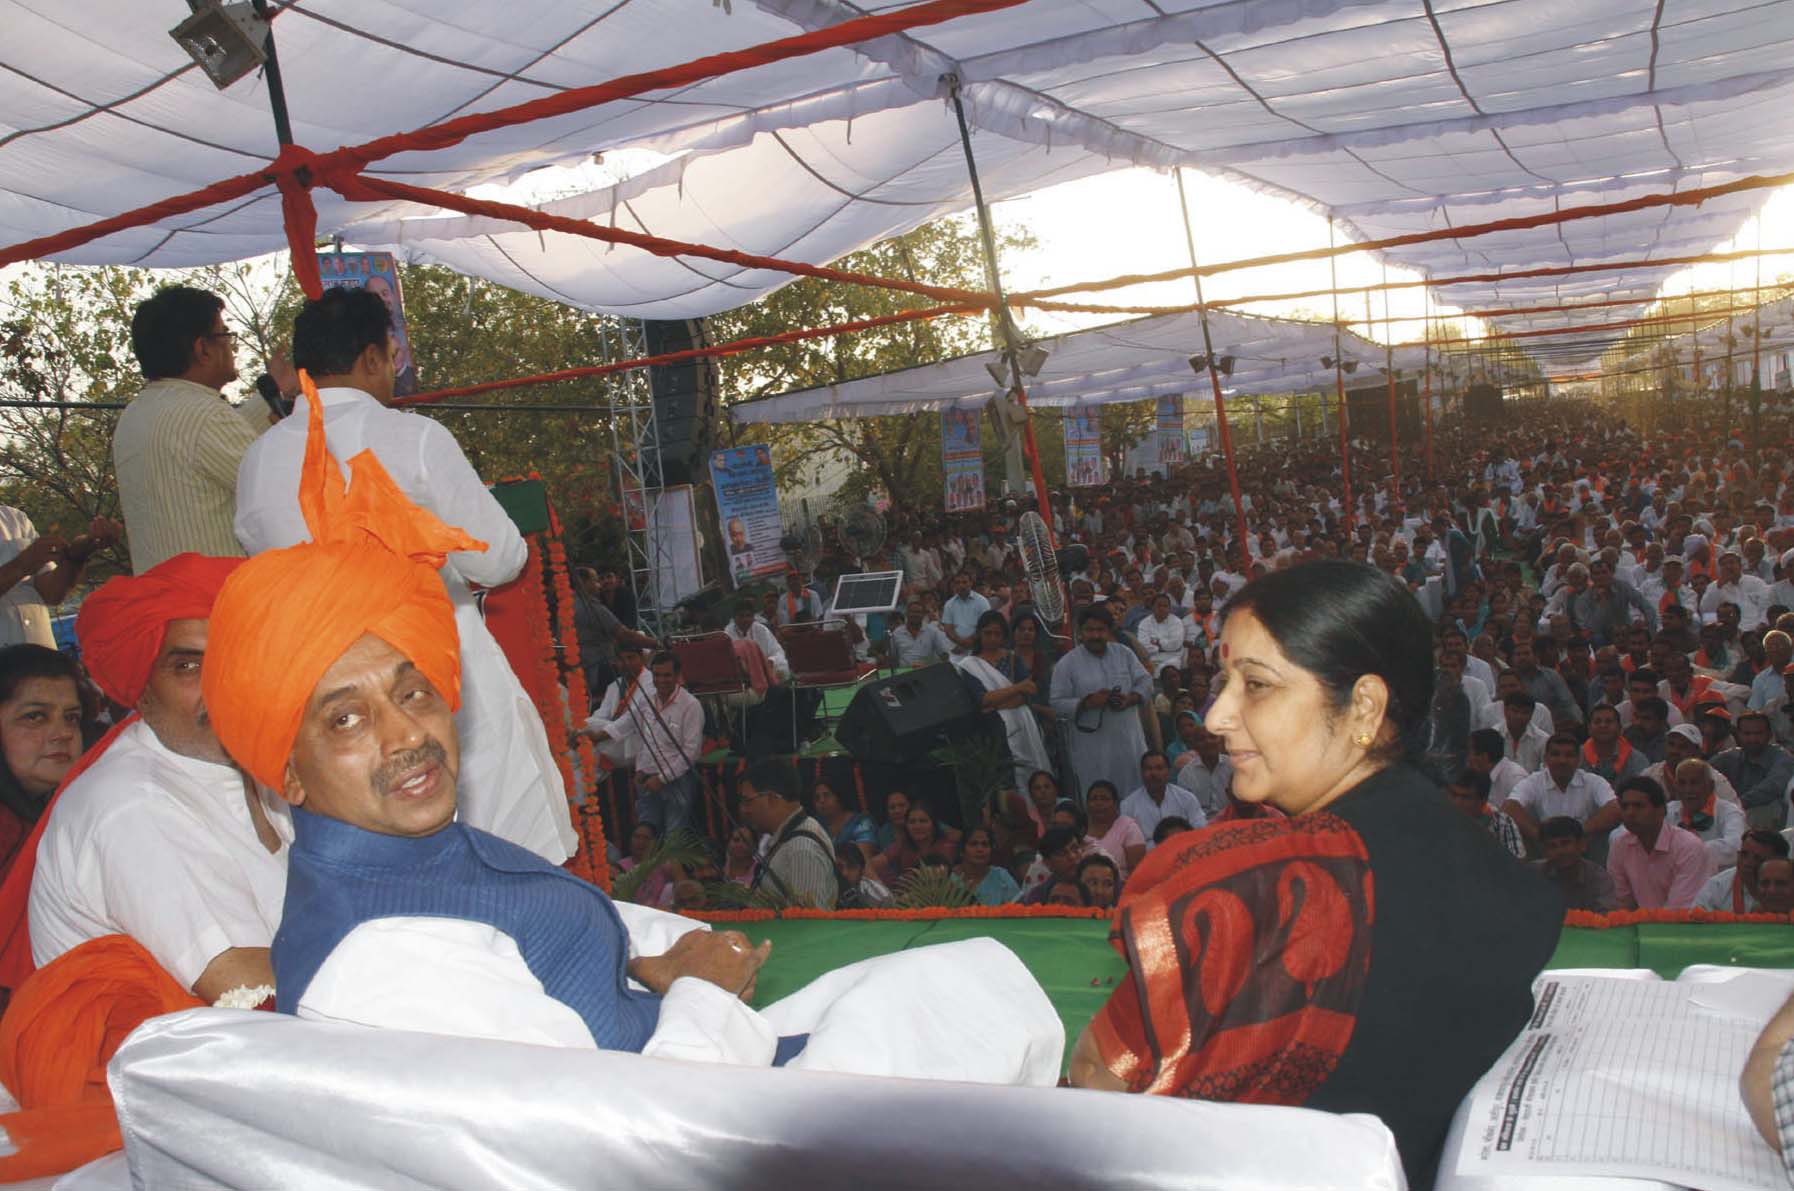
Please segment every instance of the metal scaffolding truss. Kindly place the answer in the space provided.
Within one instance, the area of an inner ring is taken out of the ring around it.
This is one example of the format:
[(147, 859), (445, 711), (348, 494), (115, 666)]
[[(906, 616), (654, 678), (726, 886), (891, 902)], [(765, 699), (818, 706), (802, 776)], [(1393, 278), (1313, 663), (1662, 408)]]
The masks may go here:
[[(642, 630), (658, 636), (662, 612), (657, 594), (659, 577), (670, 568), (666, 535), (656, 532), (664, 486), (656, 412), (646, 370), (636, 369), (604, 377), (604, 399), (610, 410), (611, 447), (619, 508), (622, 512), (626, 557), (625, 567)], [(605, 363), (649, 355), (641, 320), (606, 318), (600, 321)]]

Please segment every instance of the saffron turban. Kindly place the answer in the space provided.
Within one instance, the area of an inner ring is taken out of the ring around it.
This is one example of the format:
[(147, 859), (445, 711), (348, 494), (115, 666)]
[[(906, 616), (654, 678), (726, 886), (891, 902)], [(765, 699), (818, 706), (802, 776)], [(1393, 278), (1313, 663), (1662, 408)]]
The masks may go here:
[(307, 439), (297, 499), (312, 541), (255, 556), (241, 565), (225, 584), (213, 608), (200, 682), (213, 728), (227, 752), (263, 785), (279, 790), (309, 700), (325, 672), (364, 634), (373, 634), (406, 656), (454, 709), (459, 709), (459, 644), (452, 606), (438, 572), (449, 552), (485, 550), (485, 545), (411, 502), (368, 449), (350, 459), (348, 483), (325, 441), (320, 400), (308, 375), (300, 373), (307, 404)]
[(35, 973), (19, 988), (0, 1023), (0, 1078), (21, 1104), (21, 1111), (0, 1116), (0, 1124), (18, 1152), (0, 1159), (0, 1180), (8, 1182), (68, 1172), (123, 1145), (106, 1078), (106, 1065), (131, 1031), (150, 1018), (202, 1005), (167, 974), (140, 944), (125, 935), (109, 935), (82, 943)]
[(76, 632), (86, 668), (106, 696), (122, 706), (134, 708), (146, 687), (169, 624), (173, 620), (209, 618), (216, 597), (225, 581), (245, 560), (186, 553), (175, 556), (137, 576), (119, 576), (108, 581), (83, 601), (76, 620)]

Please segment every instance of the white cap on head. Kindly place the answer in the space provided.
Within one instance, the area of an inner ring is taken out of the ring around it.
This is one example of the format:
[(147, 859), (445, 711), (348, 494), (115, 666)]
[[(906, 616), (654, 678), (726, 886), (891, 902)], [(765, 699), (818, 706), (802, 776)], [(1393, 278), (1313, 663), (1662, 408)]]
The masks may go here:
[(1699, 728), (1691, 724), (1683, 723), (1670, 728), (1668, 734), (1682, 737), (1696, 746), (1700, 746), (1704, 743)]

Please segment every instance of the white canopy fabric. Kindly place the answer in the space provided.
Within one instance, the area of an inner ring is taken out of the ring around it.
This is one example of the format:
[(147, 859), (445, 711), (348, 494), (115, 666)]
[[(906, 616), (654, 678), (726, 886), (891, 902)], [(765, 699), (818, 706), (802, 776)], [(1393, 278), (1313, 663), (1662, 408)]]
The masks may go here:
[[(1050, 354), (1039, 375), (1028, 383), (1028, 404), (1039, 409), (1138, 401), (1184, 393), (1210, 400), (1212, 381), (1193, 372), (1188, 359), (1204, 352), (1200, 324), (1194, 314), (1157, 316), (1069, 333), (1039, 342)], [(982, 408), (996, 389), (986, 364), (997, 357), (992, 351), (735, 405), (729, 413), (738, 423), (783, 423), (905, 414), (952, 407)], [(1333, 331), (1328, 325), (1227, 313), (1211, 314), (1210, 329), (1216, 357), (1234, 355), (1234, 372), (1222, 378), (1225, 397), (1335, 389), (1335, 373), (1320, 361), (1335, 354)], [(1383, 347), (1346, 332), (1340, 339), (1340, 357), (1359, 365), (1346, 379), (1348, 389), (1380, 382), (1387, 357)], [(1423, 348), (1400, 348), (1394, 352), (1394, 368), (1407, 378), (1417, 377), (1423, 364)]]
[[(988, 195), (998, 199), (1122, 165), (1205, 169), (1336, 214), (1354, 239), (1432, 230), (1794, 170), (1794, 0), (1057, 0), (1033, 2), (476, 138), (439, 153), (395, 156), (372, 172), (454, 190), (629, 148), (675, 159), (616, 188), (562, 200), (565, 211), (677, 238), (819, 262), (970, 204), (942, 75), (960, 75)], [(297, 141), (315, 151), (850, 19), (867, 10), (834, 0), (735, 0), (732, 15), (702, 0), (290, 0), (275, 21)], [(136, 0), (0, 0), (0, 242), (38, 237), (251, 169), (275, 150), (263, 83), (254, 77), (217, 93), (166, 34), (184, 9)], [(711, 314), (774, 289), (784, 276), (463, 219), (437, 220), (403, 203), (349, 205), (319, 192), (320, 229), (606, 312), (659, 317)], [(1387, 259), (1431, 275), (1666, 257), (1703, 251), (1729, 237), (1768, 192), (1753, 191), (1709, 202), (1393, 250)], [(97, 240), (62, 259), (176, 266), (231, 259), (282, 247), (278, 204), (272, 193)], [(1649, 266), (1624, 272), (1453, 286), (1439, 297), (1467, 309), (1522, 306), (1599, 295), (1648, 299), (1669, 267)], [(1562, 325), (1577, 314), (1498, 319), (1506, 327)]]

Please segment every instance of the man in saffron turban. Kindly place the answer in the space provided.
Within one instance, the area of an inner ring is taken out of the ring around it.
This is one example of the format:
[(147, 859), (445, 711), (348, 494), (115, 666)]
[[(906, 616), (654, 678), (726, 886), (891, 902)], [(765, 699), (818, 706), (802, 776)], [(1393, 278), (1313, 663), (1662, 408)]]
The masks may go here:
[[(1014, 955), (989, 939), (914, 951), (839, 971), (758, 1013), (746, 1005), (770, 946), (642, 907), (614, 904), (603, 892), (520, 846), (456, 820), (458, 788), (467, 782), (454, 715), (460, 696), (456, 617), (436, 572), (445, 554), (482, 550), (482, 544), (408, 501), (371, 450), (350, 459), (348, 483), (325, 445), (323, 417), (304, 376), (308, 433), (298, 499), (310, 540), (254, 556), (227, 581), (215, 606), (202, 685), (220, 741), (249, 772), (292, 804), (294, 835), (283, 919), (272, 948), (278, 1010), (303, 1017), (547, 1045), (628, 1050), (659, 1057), (1037, 1084), (1056, 1079), (1064, 1034), (1050, 1003)], [(931, 1049), (892, 1024), (944, 986), (953, 988), (954, 1025), (930, 1022)]]
[[(88, 940), (118, 933), (131, 936), (183, 987), (209, 1002), (232, 988), (272, 984), (268, 948), (279, 920), (291, 827), (285, 804), (256, 788), (221, 747), (202, 700), (199, 679), (214, 597), (241, 560), (186, 554), (175, 556), (138, 576), (113, 578), (85, 600), (75, 625), (89, 671), (108, 698), (137, 712), (78, 763), (0, 894), (0, 927), (10, 932), (0, 983), (16, 988), (23, 976)], [(3, 910), (22, 901), (29, 889), (29, 936)]]
[(429, 418), (387, 408), (395, 393), (391, 313), (377, 295), (362, 289), (335, 289), (304, 306), (294, 323), (293, 361), (312, 375), (316, 385), (296, 402), (294, 412), (250, 447), (239, 469), (235, 532), (251, 556), (306, 541), (309, 526), (292, 499), (302, 467), (311, 402), (320, 405), (327, 443), (340, 460), (367, 450), (408, 500), (487, 543), (479, 551), (452, 545), (433, 557), (458, 631), (456, 728), (463, 745), (462, 813), (467, 822), (560, 863), (573, 853), (576, 843), (565, 789), (540, 717), (484, 620), (469, 583), (496, 587), (517, 577), (528, 553), (520, 533), (444, 427)]

